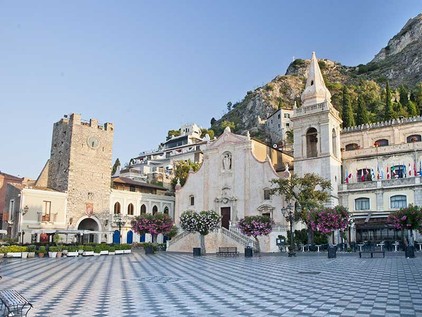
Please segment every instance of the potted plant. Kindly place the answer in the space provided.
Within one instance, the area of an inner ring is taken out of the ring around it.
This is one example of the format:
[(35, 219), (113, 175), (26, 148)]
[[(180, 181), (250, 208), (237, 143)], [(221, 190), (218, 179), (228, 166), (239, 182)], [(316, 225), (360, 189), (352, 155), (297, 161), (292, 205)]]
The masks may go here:
[(100, 256), (101, 251), (101, 247), (100, 245), (96, 245), (94, 248), (94, 256)]
[(26, 257), (30, 258), (34, 258), (35, 257), (36, 247), (35, 245), (29, 245), (27, 248), (28, 252), (28, 256)]
[(153, 254), (155, 253), (154, 244), (149, 242), (147, 242), (143, 244), (144, 250), (145, 250), (145, 254)]
[(110, 246), (108, 251), (110, 252), (107, 254), (111, 255), (115, 255), (115, 247), (114, 246)]
[(7, 247), (7, 251), (6, 256), (12, 258), (18, 257), (22, 257), (22, 250), (23, 250), (21, 246), (16, 245), (12, 245)]
[(5, 246), (0, 246), (0, 258), (6, 257), (5, 256), (7, 252), (7, 250)]
[(21, 246), (22, 250), (21, 255), (22, 253), (22, 258), (27, 258), (29, 253), (28, 250), (28, 246)]
[(42, 245), (43, 246), (39, 246), (37, 253), (40, 258), (44, 257), (46, 252), (46, 246)]
[(66, 256), (69, 257), (77, 257), (79, 254), (78, 249), (79, 251), (79, 248), (75, 246), (68, 246), (67, 248), (67, 252), (68, 251)]
[(94, 254), (94, 247), (90, 245), (88, 245), (84, 246), (84, 247), (82, 255), (85, 256), (93, 256)]
[(57, 252), (58, 250), (56, 246), (50, 246), (48, 251), (48, 255), (50, 258), (54, 258), (57, 257)]
[(100, 249), (100, 255), (108, 255), (109, 253), (109, 248), (107, 244), (102, 243), (102, 244), (99, 245)]
[(133, 247), (129, 244), (125, 244), (124, 247), (124, 254), (129, 254), (132, 252), (131, 248)]

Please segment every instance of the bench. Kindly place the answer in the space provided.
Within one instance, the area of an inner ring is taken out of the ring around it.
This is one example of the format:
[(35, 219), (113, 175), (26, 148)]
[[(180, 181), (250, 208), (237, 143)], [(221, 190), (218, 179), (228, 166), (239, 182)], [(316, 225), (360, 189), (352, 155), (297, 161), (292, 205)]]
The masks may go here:
[(26, 316), (31, 308), (33, 308), (32, 304), (25, 299), (18, 291), (14, 290), (0, 290), (0, 301), (2, 316)]
[(383, 249), (382, 251), (380, 250), (374, 251), (376, 250), (369, 250), (367, 251), (359, 251), (359, 255), (360, 259), (362, 256), (362, 254), (370, 254), (372, 259), (374, 256), (374, 254), (378, 254), (378, 253), (383, 255), (383, 259), (385, 256), (385, 252)]
[(235, 256), (239, 255), (239, 252), (237, 251), (237, 247), (219, 247), (219, 251), (217, 252), (217, 256)]

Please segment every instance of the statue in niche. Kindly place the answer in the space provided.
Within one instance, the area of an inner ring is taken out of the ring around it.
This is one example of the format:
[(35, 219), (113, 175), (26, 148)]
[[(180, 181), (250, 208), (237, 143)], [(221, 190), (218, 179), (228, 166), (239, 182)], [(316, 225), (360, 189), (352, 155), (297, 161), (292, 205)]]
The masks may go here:
[(223, 156), (222, 165), (223, 163), (223, 169), (226, 170), (231, 170), (232, 166), (232, 160), (231, 153), (225, 153)]

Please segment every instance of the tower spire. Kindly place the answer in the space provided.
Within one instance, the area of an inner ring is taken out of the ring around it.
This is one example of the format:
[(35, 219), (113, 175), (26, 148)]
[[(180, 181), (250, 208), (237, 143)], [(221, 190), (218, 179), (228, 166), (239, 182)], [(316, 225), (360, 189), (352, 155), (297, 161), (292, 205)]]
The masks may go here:
[(316, 56), (315, 52), (313, 51), (310, 65), (308, 69), (308, 76), (306, 84), (305, 89), (301, 96), (302, 106), (307, 106), (320, 103), (325, 101), (330, 102), (331, 100), (331, 94), (326, 87)]

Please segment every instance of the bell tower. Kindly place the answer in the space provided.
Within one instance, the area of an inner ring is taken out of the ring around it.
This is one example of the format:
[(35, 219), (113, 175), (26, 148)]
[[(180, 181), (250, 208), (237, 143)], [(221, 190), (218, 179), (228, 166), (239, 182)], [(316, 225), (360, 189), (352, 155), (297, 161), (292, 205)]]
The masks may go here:
[(340, 134), (342, 121), (338, 112), (331, 103), (331, 94), (326, 87), (315, 53), (313, 52), (310, 64), (308, 70), (308, 75), (305, 88), (301, 96), (302, 103), (301, 107), (294, 109), (294, 113), (292, 118), (294, 139), (294, 171), (299, 177), (303, 177), (307, 173), (315, 173), (330, 181), (332, 186), (330, 202), (326, 203), (330, 206), (338, 205), (338, 186), (341, 182), (341, 165)]

